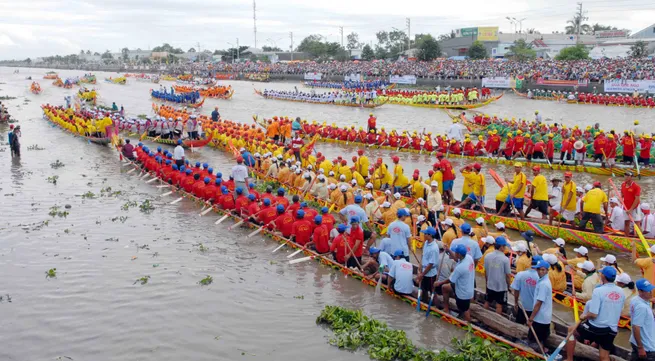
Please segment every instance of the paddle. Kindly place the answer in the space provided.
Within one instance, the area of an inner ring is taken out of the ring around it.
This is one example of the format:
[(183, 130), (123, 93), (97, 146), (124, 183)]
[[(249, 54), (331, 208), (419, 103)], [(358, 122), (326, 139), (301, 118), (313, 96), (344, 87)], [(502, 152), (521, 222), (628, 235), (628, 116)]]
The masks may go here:
[[(530, 330), (533, 334), (535, 338), (535, 340), (539, 347), (541, 351), (541, 352), (544, 356), (544, 358), (546, 358), (546, 354), (542, 345), (538, 338), (538, 336), (534, 329), (532, 325), (529, 326)], [(522, 311), (526, 320), (530, 320), (519, 299), (519, 307)]]
[(572, 336), (575, 331), (580, 323), (579, 321), (578, 321), (572, 331), (570, 331), (567, 335), (561, 342), (558, 346), (551, 354), (547, 359), (547, 361), (555, 361), (558, 357), (561, 351), (567, 343), (568, 341)]
[(209, 206), (208, 208), (202, 211), (199, 215), (199, 216), (203, 216), (205, 215), (214, 209), (214, 207), (213, 206)]
[(305, 247), (303, 245), (303, 247), (297, 250), (291, 254), (286, 257), (288, 258), (292, 258), (299, 253), (303, 251), (304, 251)]
[(159, 180), (159, 178), (155, 177), (145, 182), (148, 184), (154, 182), (155, 180)]
[(226, 212), (226, 214), (215, 222), (215, 225), (217, 225), (221, 223), (230, 216), (230, 212), (228, 212), (230, 211)]
[(129, 174), (137, 170), (139, 168), (134, 168), (126, 172), (126, 174)]
[(167, 188), (171, 186), (167, 184), (163, 184), (165, 185), (161, 185), (155, 186), (158, 188)]
[(247, 235), (247, 238), (250, 238), (261, 232), (263, 230), (264, 226), (261, 226), (256, 230)]
[[(445, 250), (444, 249), (442, 258), (441, 258), (436, 277), (438, 282), (439, 278), (444, 262), (445, 258), (446, 257), (448, 256)], [(435, 293), (434, 286), (433, 284), (431, 295), (427, 309), (426, 314), (426, 319), (430, 314), (431, 308), (433, 300), (435, 296)]]
[(161, 197), (165, 197), (173, 193), (173, 191), (171, 191), (161, 194)]
[(298, 263), (303, 262), (310, 260), (314, 258), (314, 256), (307, 256), (302, 258), (296, 259), (289, 261), (289, 263), (290, 265)]
[(171, 205), (177, 204), (177, 203), (181, 201), (184, 197), (181, 197), (169, 203)]

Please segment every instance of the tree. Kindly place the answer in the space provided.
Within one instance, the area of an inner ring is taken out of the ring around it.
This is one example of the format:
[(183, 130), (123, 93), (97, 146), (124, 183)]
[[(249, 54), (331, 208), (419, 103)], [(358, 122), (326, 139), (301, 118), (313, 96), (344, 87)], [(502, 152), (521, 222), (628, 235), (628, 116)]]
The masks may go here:
[(163, 45), (155, 47), (151, 50), (154, 52), (166, 52), (174, 54), (181, 54), (185, 52), (180, 48), (173, 48), (170, 44), (166, 43), (163, 44)]
[(629, 56), (633, 58), (638, 58), (645, 57), (647, 54), (647, 43), (643, 41), (640, 40), (633, 44), (630, 48)]
[(585, 46), (581, 44), (574, 45), (576, 46), (569, 47), (562, 49), (556, 57), (556, 60), (580, 60), (589, 59), (589, 50)]
[(193, 53), (197, 52), (196, 51), (196, 49), (192, 47), (186, 52)]
[(587, 24), (581, 23), (587, 18), (583, 17), (582, 18), (579, 14), (575, 14), (573, 18), (567, 21), (568, 24), (565, 28), (566, 34), (577, 34), (578, 32), (582, 35), (593, 34), (593, 30), (591, 26)]
[(93, 55), (96, 56), (100, 56), (101, 54), (97, 52), (94, 52)]
[(262, 49), (265, 52), (282, 52), (283, 50), (278, 47), (263, 46)]
[(29, 65), (30, 63), (31, 65), (32, 60), (30, 58), (26, 58), (24, 62)]
[(488, 57), (488, 53), (483, 43), (479, 41), (476, 41), (469, 47), (468, 52), (468, 56), (472, 59), (484, 59)]
[(454, 38), (456, 37), (456, 32), (455, 34), (454, 30), (451, 30), (451, 33), (447, 34), (442, 34), (438, 36), (438, 40), (441, 41), (442, 41)]
[(428, 34), (427, 35), (421, 36), (419, 40), (418, 39), (416, 43), (418, 49), (417, 58), (422, 61), (428, 61), (437, 58), (441, 55), (441, 49), (439, 44), (435, 38)]
[(322, 41), (322, 36), (317, 34), (313, 34), (315, 35), (310, 35), (304, 38), (301, 42), (296, 49), (297, 51), (309, 53), (311, 56), (316, 57), (322, 56), (326, 53), (326, 49), (325, 45)]
[(358, 34), (354, 32), (351, 32), (351, 33), (347, 35), (347, 42), (346, 49), (350, 50), (354, 49), (358, 49), (361, 46), (359, 40)]
[(129, 53), (129, 49), (126, 47), (125, 47), (121, 49), (122, 57), (123, 61), (127, 62), (129, 58), (128, 53)]
[(361, 57), (365, 60), (371, 60), (375, 59), (375, 54), (372, 48), (371, 48), (368, 44), (363, 46)]
[(541, 34), (540, 31), (539, 31), (534, 28), (528, 28), (527, 30), (526, 28), (526, 33), (529, 34)]
[(393, 30), (388, 32), (386, 31), (380, 31), (375, 34), (378, 41), (376, 48), (376, 56), (378, 59), (387, 58), (394, 58), (401, 54), (403, 50), (407, 50), (407, 44), (409, 43), (407, 34), (403, 31), (393, 28)]
[(527, 42), (523, 39), (518, 39), (509, 47), (509, 51), (508, 56), (516, 60), (523, 61), (537, 57), (536, 56), (536, 51), (532, 48), (532, 44)]
[(107, 50), (102, 54), (101, 58), (103, 59), (112, 60), (113, 58), (113, 57), (109, 50)]

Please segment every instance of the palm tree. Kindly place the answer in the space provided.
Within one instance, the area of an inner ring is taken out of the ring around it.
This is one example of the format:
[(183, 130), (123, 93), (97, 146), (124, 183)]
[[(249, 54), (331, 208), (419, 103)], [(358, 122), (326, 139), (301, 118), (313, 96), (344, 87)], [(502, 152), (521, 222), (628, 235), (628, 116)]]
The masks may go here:
[(591, 26), (587, 24), (582, 24), (582, 22), (587, 19), (576, 14), (573, 19), (568, 20), (567, 23), (570, 24), (565, 27), (566, 34), (577, 34), (579, 29), (581, 35), (593, 34), (593, 30)]

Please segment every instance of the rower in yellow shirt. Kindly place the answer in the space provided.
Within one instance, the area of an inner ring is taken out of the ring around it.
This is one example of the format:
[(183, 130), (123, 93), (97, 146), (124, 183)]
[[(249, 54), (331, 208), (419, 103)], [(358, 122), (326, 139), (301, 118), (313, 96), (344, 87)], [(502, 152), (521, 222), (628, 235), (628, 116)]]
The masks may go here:
[(530, 186), (531, 201), (529, 206), (525, 213), (527, 217), (532, 209), (538, 210), (542, 215), (542, 219), (546, 219), (548, 214), (549, 205), (548, 198), (548, 185), (546, 179), (540, 172), (540, 167), (535, 165), (532, 169), (534, 177)]
[(358, 187), (364, 187), (366, 184), (365, 178), (358, 172), (356, 170), (354, 173), (353, 171), (352, 179), (356, 181)]
[(552, 207), (549, 217), (549, 224), (553, 225), (553, 219), (556, 214), (560, 214), (566, 221), (575, 221), (577, 201), (576, 189), (577, 187), (574, 181), (572, 181), (572, 172), (568, 171), (564, 173), (564, 183), (562, 186), (562, 196), (560, 204), (558, 204)]
[(425, 199), (426, 197), (425, 187), (423, 182), (419, 174), (418, 173), (414, 173), (414, 174), (411, 181), (410, 179), (409, 185), (412, 187), (410, 189), (411, 193), (411, 197), (416, 199), (421, 198)]
[(410, 184), (407, 178), (404, 174), (402, 166), (399, 163), (399, 157), (393, 155), (392, 160), (394, 164), (394, 171), (393, 180), (391, 185), (393, 188), (394, 192), (399, 192), (404, 189)]
[(527, 183), (527, 179), (525, 175), (522, 171), (522, 163), (518, 162), (514, 163), (515, 174), (512, 180), (508, 179), (506, 181), (513, 184), (509, 191), (509, 193), (498, 213), (498, 214), (502, 214), (507, 207), (513, 206), (519, 213), (521, 219), (525, 219), (525, 215), (523, 209), (523, 203), (525, 191)]
[(358, 152), (358, 156), (359, 156), (355, 164), (355, 170), (358, 172), (365, 178), (369, 176), (369, 167), (370, 163), (368, 158), (364, 154), (364, 150), (359, 148)]
[[(650, 251), (651, 257), (647, 257), (637, 258), (637, 252), (636, 243), (633, 242), (632, 255), (632, 259), (633, 263), (639, 267), (641, 271), (643, 277), (653, 284), (655, 281), (655, 268), (654, 270), (655, 262), (655, 245), (650, 247)], [(655, 296), (655, 291), (652, 291), (653, 295)]]
[(440, 171), (440, 167), (439, 163), (435, 163), (434, 168), (434, 172), (430, 180), (432, 181), (436, 181), (438, 184), (438, 190), (440, 194), (443, 194), (443, 174), (441, 170)]
[(484, 202), (486, 194), (486, 181), (484, 176), (481, 172), (481, 166), (478, 162), (473, 164), (460, 170), (464, 177), (464, 186), (468, 185), (469, 193), (463, 194), (466, 196), (457, 207), (464, 207), (471, 203), (473, 203), (476, 208), (484, 207)]

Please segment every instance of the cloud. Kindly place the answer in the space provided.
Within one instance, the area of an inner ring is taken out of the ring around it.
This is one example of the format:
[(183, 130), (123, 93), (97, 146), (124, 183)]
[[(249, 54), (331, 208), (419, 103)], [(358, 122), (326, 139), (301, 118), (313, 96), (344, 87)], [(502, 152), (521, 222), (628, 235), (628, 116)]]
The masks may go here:
[(5, 47), (12, 46), (16, 45), (15, 44), (11, 38), (8, 35), (4, 34), (0, 34), (0, 46)]

